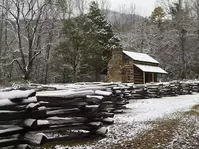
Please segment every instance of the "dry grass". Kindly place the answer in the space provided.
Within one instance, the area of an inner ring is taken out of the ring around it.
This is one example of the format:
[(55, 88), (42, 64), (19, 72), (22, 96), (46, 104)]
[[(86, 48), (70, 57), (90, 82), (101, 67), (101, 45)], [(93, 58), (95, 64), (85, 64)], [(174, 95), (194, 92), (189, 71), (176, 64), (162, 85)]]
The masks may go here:
[(164, 119), (153, 122), (153, 127), (152, 129), (145, 132), (143, 132), (139, 134), (134, 138), (130, 141), (123, 142), (123, 143), (115, 145), (109, 148), (114, 149), (163, 149), (167, 148), (168, 149), (189, 149), (187, 148), (195, 149), (199, 149), (199, 136), (194, 135), (199, 133), (199, 105), (195, 105), (189, 111), (182, 113), (176, 113), (174, 117), (171, 119)]
[(181, 123), (178, 128), (175, 132), (175, 136), (170, 144), (169, 148), (167, 149), (199, 149), (199, 114), (195, 109), (196, 106), (189, 111), (184, 113), (182, 118)]
[(196, 105), (192, 107), (190, 111), (185, 112), (184, 115), (194, 116), (199, 117), (199, 105)]
[(192, 110), (185, 112), (184, 115), (194, 116), (199, 117), (199, 112), (193, 109)]
[(74, 146), (89, 145), (98, 140), (99, 139), (101, 138), (99, 137), (100, 138), (92, 137), (94, 138), (90, 137), (84, 137), (86, 138), (82, 138), (67, 140), (57, 141), (49, 142), (43, 145), (42, 148), (49, 149), (55, 149), (55, 147), (56, 145), (67, 146), (73, 147)]
[(153, 122), (153, 126), (154, 126), (152, 129), (142, 133), (138, 134), (133, 140), (124, 142), (123, 144), (117, 144), (111, 147), (113, 149), (150, 149), (161, 148), (165, 148), (167, 143), (171, 141), (174, 131), (175, 131), (180, 123), (180, 120), (178, 119), (168, 119), (164, 120), (161, 120)]
[(199, 105), (196, 105), (192, 107), (192, 109), (197, 110), (199, 110)]

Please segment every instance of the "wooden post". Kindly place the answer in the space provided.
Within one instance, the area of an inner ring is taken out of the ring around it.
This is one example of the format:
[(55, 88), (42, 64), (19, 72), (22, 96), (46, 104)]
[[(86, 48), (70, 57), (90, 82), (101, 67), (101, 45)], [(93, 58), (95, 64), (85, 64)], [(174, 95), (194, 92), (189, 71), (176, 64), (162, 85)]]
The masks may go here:
[(155, 81), (154, 74), (152, 71), (152, 82), (154, 82)]
[(143, 72), (143, 84), (145, 84), (145, 72)]

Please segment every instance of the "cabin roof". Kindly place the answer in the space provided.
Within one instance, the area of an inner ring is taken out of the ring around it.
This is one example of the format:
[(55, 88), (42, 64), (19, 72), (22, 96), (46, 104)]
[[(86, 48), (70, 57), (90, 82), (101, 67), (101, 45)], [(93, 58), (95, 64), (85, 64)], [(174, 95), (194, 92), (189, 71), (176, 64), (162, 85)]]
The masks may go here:
[(152, 72), (156, 73), (167, 74), (167, 72), (161, 68), (157, 66), (151, 66), (145, 65), (135, 64), (135, 66), (142, 70), (144, 72)]
[(159, 64), (159, 62), (147, 54), (143, 53), (134, 52), (130, 51), (125, 51), (125, 50), (122, 52), (134, 60), (139, 61), (147, 62)]

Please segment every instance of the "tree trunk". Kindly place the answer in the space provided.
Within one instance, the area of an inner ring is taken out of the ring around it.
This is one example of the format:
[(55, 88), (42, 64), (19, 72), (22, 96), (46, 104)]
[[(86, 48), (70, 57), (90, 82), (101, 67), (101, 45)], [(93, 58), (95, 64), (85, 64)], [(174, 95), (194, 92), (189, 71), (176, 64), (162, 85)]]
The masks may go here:
[(73, 70), (73, 74), (72, 81), (73, 83), (77, 82), (77, 71), (75, 67)]
[[(3, 33), (4, 19), (4, 11), (2, 8), (1, 13), (1, 17), (0, 30), (0, 63), (2, 63), (1, 60), (2, 53), (3, 47), (3, 42), (4, 44), (3, 39)], [(0, 81), (1, 79), (1, 78), (3, 75), (1, 71), (1, 68), (0, 71)], [(2, 5), (4, 5), (4, 0), (3, 0), (2, 4), (3, 3)]]
[(100, 77), (99, 72), (98, 70), (95, 70), (95, 80), (96, 82), (100, 81)]
[(182, 29), (181, 32), (180, 39), (181, 49), (181, 53), (182, 67), (181, 79), (186, 79), (186, 67), (185, 52), (185, 48), (186, 36), (185, 38), (186, 34), (186, 30), (184, 29)]
[(66, 83), (67, 82), (66, 79), (66, 69), (64, 69), (62, 73), (62, 83)]
[(31, 80), (31, 75), (32, 67), (33, 67), (32, 63), (30, 63), (28, 68), (29, 69), (25, 70), (24, 74), (24, 78), (22, 78), (26, 81)]
[(22, 78), (26, 81), (30, 80), (30, 74), (29, 73), (25, 73), (24, 78)]
[(47, 62), (46, 63), (45, 75), (44, 82), (46, 85), (48, 83), (48, 79), (49, 65), (50, 56), (51, 44), (49, 43), (52, 43), (53, 39), (53, 34), (54, 24), (55, 18), (53, 18), (53, 21), (51, 25), (51, 30), (49, 31), (47, 43), (48, 45), (46, 49), (46, 58)]

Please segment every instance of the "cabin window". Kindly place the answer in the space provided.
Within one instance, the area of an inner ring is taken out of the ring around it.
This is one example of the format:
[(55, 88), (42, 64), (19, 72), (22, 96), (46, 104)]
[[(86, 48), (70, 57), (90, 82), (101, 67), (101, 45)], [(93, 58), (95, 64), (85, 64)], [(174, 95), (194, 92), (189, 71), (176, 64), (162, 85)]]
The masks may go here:
[(127, 80), (130, 81), (131, 80), (131, 76), (127, 76)]
[(128, 57), (125, 57), (124, 60), (125, 64), (129, 64), (130, 62)]
[(127, 70), (127, 81), (130, 82), (131, 81), (132, 71), (131, 70)]
[(157, 77), (158, 77), (156, 72), (155, 74), (154, 72), (154, 82), (157, 82)]
[(152, 73), (148, 72), (146, 72), (145, 75), (145, 82), (148, 83), (152, 82)]
[(127, 58), (125, 61), (125, 64), (129, 64), (129, 60)]

